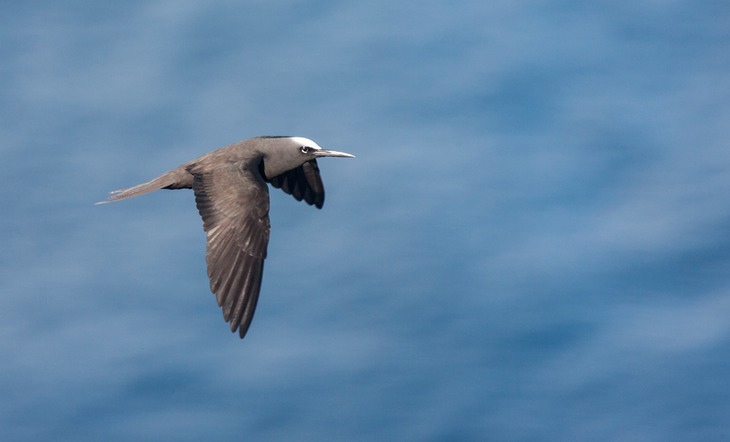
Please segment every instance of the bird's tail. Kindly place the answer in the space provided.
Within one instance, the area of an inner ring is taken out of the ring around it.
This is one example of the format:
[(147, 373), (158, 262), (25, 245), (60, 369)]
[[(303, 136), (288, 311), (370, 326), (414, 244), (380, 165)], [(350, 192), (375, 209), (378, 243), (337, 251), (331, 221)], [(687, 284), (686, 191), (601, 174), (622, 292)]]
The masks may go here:
[(173, 189), (192, 188), (193, 176), (186, 170), (184, 166), (180, 166), (179, 168), (171, 170), (148, 182), (128, 188), (111, 191), (107, 200), (98, 202), (95, 204), (104, 204), (130, 198), (160, 189)]

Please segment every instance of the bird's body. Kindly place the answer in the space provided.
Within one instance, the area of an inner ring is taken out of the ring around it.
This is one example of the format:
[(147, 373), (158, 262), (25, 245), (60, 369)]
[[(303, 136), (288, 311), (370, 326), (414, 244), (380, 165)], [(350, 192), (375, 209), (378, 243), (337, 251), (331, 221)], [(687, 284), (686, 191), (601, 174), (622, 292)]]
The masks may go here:
[(268, 183), (320, 209), (324, 201), (324, 189), (316, 161), (317, 157), (352, 157), (352, 155), (323, 149), (311, 140), (300, 137), (258, 137), (220, 148), (182, 165), (146, 183), (113, 192), (106, 203), (129, 198), (160, 189), (193, 189), (198, 210), (202, 218), (207, 240), (206, 258), (210, 287), (223, 311), (225, 321), (230, 322), (232, 332), (238, 330), (240, 337), (244, 337), (250, 325), (257, 303), (270, 231)]

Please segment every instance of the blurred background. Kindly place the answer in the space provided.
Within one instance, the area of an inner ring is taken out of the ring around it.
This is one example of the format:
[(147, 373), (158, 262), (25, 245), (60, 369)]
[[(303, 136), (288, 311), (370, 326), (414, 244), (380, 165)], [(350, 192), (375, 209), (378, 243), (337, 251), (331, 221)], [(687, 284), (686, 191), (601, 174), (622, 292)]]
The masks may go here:
[[(730, 437), (730, 4), (723, 1), (453, 1), (391, 2), (170, 0), (109, 2), (82, 0), (3, 2), (0, 18), (0, 170), (3, 177), (0, 268), (0, 435), (3, 440), (397, 440), (719, 440)], [(258, 311), (245, 341), (231, 334), (209, 289), (205, 268), (205, 240), (191, 191), (162, 191), (112, 205), (94, 206), (108, 191), (137, 184), (218, 147), (257, 135), (298, 135), (357, 156), (357, 160), (320, 160), (328, 196), (322, 212), (272, 190), (272, 236)]]

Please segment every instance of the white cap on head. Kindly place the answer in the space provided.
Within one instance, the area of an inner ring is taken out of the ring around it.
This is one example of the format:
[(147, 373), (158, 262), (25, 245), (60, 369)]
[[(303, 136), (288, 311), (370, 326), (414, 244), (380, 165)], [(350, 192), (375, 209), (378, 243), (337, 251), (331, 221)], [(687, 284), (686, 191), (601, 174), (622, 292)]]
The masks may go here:
[(291, 137), (289, 138), (298, 144), (312, 148), (320, 150), (323, 149), (317, 143), (310, 139), (303, 137)]

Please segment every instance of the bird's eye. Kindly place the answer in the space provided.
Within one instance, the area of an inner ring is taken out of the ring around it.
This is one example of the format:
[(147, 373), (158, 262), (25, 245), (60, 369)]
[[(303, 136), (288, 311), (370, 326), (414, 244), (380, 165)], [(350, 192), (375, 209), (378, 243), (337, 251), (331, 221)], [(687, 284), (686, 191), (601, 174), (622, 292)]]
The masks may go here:
[(300, 151), (304, 154), (308, 154), (310, 152), (311, 148), (307, 146), (302, 146), (300, 149)]

